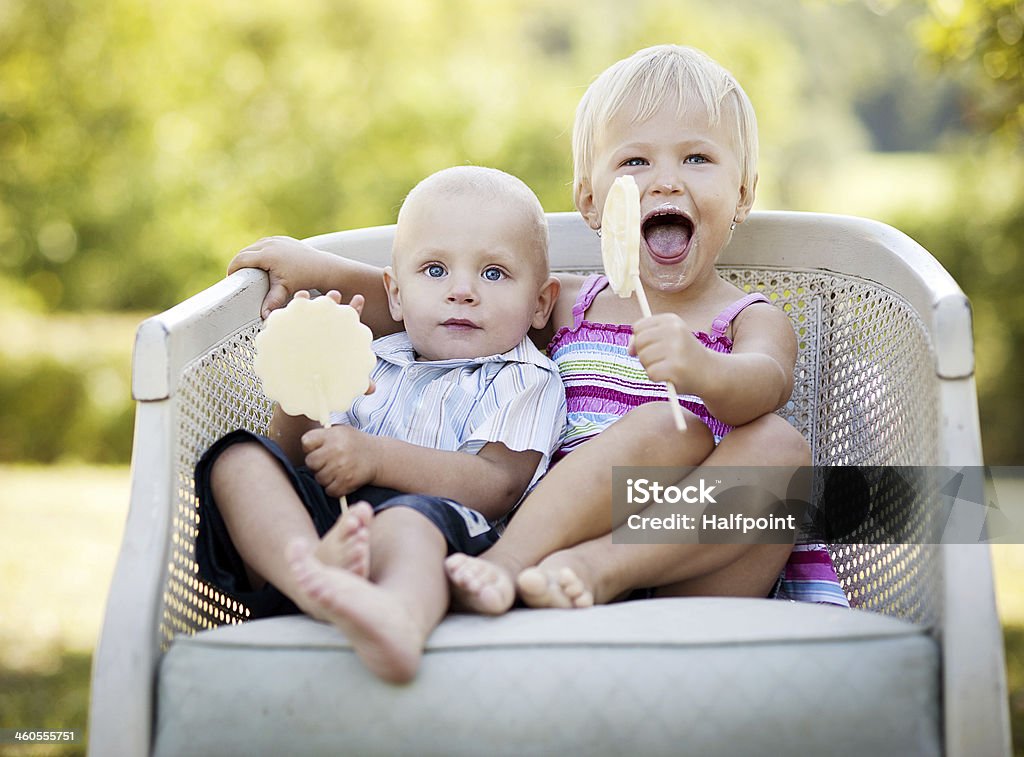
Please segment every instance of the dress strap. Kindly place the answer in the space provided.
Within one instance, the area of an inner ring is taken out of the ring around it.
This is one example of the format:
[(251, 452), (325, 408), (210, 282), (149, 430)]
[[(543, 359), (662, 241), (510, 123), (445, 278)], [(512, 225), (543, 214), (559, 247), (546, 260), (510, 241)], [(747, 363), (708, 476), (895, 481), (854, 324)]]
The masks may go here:
[(578, 330), (582, 323), (585, 313), (598, 293), (607, 285), (607, 278), (601, 273), (593, 273), (588, 275), (582, 284), (578, 295), (572, 309), (573, 316), (574, 320), (573, 331)]
[(743, 297), (727, 307), (713, 320), (712, 327), (712, 336), (720, 338), (724, 336), (730, 325), (740, 312), (750, 305), (761, 302), (770, 303), (770, 299), (760, 292), (754, 292)]

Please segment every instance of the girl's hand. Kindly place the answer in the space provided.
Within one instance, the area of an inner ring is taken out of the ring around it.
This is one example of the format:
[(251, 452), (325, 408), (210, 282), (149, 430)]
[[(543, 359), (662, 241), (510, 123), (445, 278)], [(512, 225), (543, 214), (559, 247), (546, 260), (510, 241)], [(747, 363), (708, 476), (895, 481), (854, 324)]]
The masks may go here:
[(665, 313), (641, 319), (634, 324), (633, 337), (629, 346), (629, 353), (636, 356), (644, 367), (650, 379), (659, 382), (672, 382), (679, 391), (697, 393), (697, 383), (700, 377), (700, 367), (707, 351), (699, 342), (682, 318), (675, 314)]
[(314, 474), (317, 481), (331, 497), (341, 497), (364, 485), (373, 483), (378, 478), (377, 463), (378, 458), (373, 449), (374, 437), (347, 425), (338, 425), (330, 428), (319, 428), (309, 431), (302, 436), (302, 447), (305, 454), (305, 464)]
[(299, 240), (284, 236), (276, 236), (262, 239), (240, 251), (230, 262), (228, 268), (228, 275), (244, 268), (258, 268), (268, 272), (270, 279), (270, 288), (262, 304), (261, 314), (265, 319), (271, 311), (287, 304), (290, 296), (299, 290), (317, 286), (321, 272), (319, 263), (324, 253)]

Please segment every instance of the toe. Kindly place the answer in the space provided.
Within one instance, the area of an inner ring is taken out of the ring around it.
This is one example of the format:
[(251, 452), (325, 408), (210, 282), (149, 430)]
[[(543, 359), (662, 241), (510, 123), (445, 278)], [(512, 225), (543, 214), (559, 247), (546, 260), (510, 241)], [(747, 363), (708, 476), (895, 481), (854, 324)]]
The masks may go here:
[(547, 593), (548, 585), (547, 576), (539, 568), (529, 568), (522, 571), (518, 576), (516, 580), (516, 584), (525, 599), (532, 598), (540, 598)]

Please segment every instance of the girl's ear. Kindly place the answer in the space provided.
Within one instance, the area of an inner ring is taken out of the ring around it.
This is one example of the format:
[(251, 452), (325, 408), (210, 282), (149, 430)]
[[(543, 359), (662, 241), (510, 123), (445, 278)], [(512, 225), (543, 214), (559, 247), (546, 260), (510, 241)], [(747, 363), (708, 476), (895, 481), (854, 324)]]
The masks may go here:
[(601, 217), (592, 186), (589, 180), (582, 180), (577, 188), (576, 195), (576, 204), (579, 211), (590, 228), (597, 230), (601, 228)]
[(383, 269), (383, 280), (388, 298), (388, 307), (393, 319), (400, 322), (403, 320), (401, 301), (398, 283), (392, 268), (389, 266)]
[(735, 216), (735, 222), (739, 223), (746, 219), (750, 212), (754, 203), (758, 176), (755, 174), (749, 186), (740, 186), (739, 201)]

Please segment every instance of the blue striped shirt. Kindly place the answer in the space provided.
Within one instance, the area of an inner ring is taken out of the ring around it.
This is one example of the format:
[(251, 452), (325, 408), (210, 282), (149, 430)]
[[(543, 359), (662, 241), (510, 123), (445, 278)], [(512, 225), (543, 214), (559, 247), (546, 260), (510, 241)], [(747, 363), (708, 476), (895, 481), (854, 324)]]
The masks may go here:
[(405, 331), (375, 340), (372, 346), (378, 359), (372, 375), (377, 391), (357, 398), (347, 413), (331, 413), (331, 424), (347, 424), (372, 435), (386, 436), (424, 447), (475, 454), (487, 443), (498, 442), (515, 451), (533, 450), (543, 455), (530, 483), (531, 488), (544, 473), (559, 442), (566, 418), (564, 389), (555, 364), (526, 339), (507, 353), (491, 356), (419, 362)]

